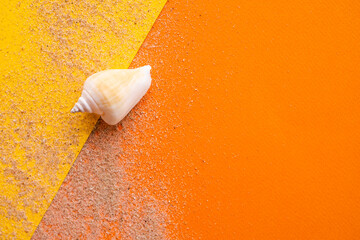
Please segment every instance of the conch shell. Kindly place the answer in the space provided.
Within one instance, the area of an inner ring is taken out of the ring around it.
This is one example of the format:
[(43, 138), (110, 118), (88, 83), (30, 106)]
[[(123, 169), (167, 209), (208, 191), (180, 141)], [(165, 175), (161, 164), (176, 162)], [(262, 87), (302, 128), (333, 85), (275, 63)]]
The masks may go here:
[(111, 125), (115, 125), (121, 121), (140, 100), (144, 96), (151, 84), (151, 78), (150, 71), (151, 67), (148, 65), (135, 69), (114, 69), (102, 71), (94, 74), (87, 78), (84, 84), (82, 94), (78, 101), (72, 109), (71, 113), (82, 112), (95, 113), (100, 115), (105, 122)]

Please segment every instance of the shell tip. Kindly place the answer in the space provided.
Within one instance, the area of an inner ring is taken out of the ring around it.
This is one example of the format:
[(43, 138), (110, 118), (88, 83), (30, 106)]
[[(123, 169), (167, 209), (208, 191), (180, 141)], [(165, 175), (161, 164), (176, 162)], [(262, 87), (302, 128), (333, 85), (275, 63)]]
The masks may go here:
[(77, 106), (74, 106), (71, 110), (70, 112), (73, 113), (79, 112), (79, 108), (78, 110)]

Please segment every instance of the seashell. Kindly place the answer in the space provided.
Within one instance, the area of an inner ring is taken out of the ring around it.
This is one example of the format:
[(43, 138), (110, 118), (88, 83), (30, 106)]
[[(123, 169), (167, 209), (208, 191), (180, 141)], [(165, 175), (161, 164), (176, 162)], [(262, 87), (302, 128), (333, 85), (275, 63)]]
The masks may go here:
[(114, 69), (102, 71), (94, 74), (87, 78), (84, 84), (82, 94), (78, 101), (72, 109), (71, 113), (81, 112), (94, 113), (99, 114), (104, 121), (110, 125), (114, 125), (120, 122), (140, 100), (145, 95), (151, 84), (151, 78), (150, 71), (151, 67), (148, 65), (134, 69)]

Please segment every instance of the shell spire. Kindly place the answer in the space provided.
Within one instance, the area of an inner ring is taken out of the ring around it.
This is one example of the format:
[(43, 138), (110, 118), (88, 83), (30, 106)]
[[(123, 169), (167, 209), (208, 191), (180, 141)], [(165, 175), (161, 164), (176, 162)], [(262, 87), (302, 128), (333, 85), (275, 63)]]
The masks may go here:
[(71, 109), (71, 113), (81, 112), (94, 113), (101, 115), (102, 119), (110, 125), (114, 125), (121, 121), (140, 100), (145, 95), (151, 84), (151, 77), (150, 73), (151, 67), (149, 65), (134, 69), (114, 69), (102, 71), (91, 75), (85, 82), (81, 96), (75, 106)]
[(80, 112), (80, 110), (77, 105), (77, 103), (71, 110), (71, 111), (69, 112), (74, 113)]

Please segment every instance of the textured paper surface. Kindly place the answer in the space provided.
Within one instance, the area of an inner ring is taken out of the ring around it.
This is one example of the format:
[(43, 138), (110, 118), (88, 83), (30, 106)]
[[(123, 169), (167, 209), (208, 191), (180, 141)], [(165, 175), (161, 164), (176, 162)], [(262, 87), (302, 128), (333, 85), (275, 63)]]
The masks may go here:
[[(105, 239), (124, 237), (128, 239), (243, 239), (277, 240), (298, 239), (355, 240), (360, 236), (360, 55), (360, 2), (356, 0), (278, 0), (270, 1), (256, 0), (196, 1), (180, 0), (167, 3), (132, 63), (132, 68), (149, 63), (152, 67), (152, 86), (141, 102), (122, 123), (122, 128), (109, 127), (100, 120), (96, 130), (92, 133), (38, 229), (38, 239), (62, 237), (91, 237), (98, 232)], [(165, 220), (166, 237), (152, 237), (156, 234), (162, 235), (163, 212), (167, 212)]]

